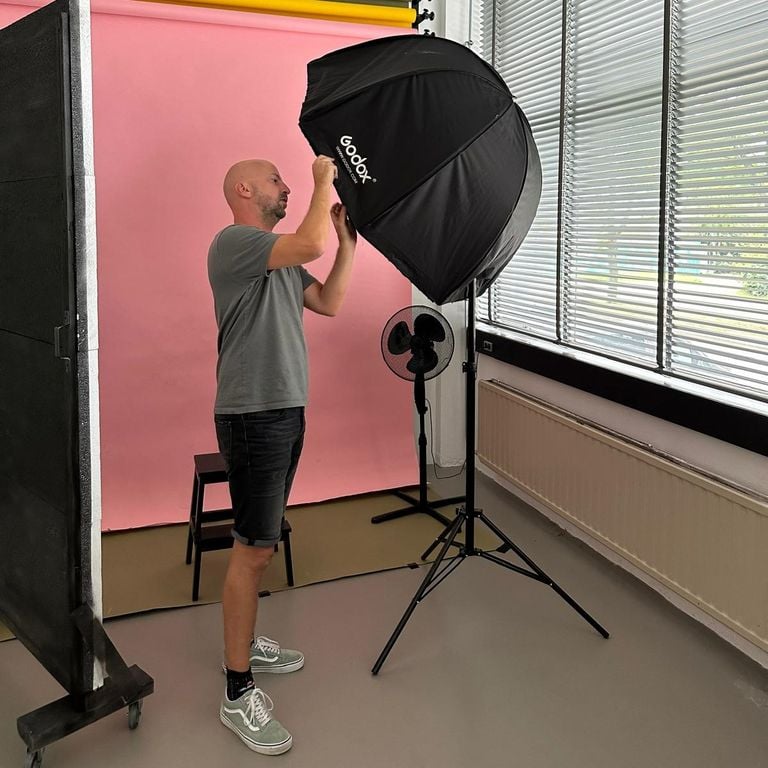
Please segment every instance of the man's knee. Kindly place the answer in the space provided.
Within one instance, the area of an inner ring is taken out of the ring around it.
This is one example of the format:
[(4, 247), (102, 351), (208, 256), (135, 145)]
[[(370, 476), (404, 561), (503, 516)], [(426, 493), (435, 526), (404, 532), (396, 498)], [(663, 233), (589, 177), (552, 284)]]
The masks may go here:
[(264, 547), (246, 545), (236, 540), (233, 546), (233, 555), (241, 566), (254, 571), (263, 571), (270, 563), (274, 554), (274, 546)]

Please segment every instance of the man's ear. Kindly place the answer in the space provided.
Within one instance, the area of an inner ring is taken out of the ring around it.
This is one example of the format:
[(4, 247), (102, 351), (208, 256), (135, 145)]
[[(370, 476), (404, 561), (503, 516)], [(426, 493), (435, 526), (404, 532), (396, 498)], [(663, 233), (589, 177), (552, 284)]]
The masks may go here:
[(240, 181), (235, 186), (235, 190), (237, 194), (243, 197), (249, 198), (253, 195), (249, 183)]

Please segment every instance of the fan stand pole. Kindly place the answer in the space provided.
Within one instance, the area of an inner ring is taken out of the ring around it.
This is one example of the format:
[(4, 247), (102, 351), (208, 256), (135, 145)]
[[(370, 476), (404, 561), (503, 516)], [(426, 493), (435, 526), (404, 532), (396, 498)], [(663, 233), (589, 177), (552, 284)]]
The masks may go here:
[(371, 518), (371, 523), (376, 524), (418, 513), (423, 513), (427, 514), (445, 526), (450, 526), (452, 521), (435, 510), (441, 507), (450, 506), (464, 501), (464, 496), (441, 499), (430, 502), (427, 497), (428, 488), (427, 477), (427, 440), (425, 430), (425, 415), (427, 411), (425, 391), (425, 381), (423, 373), (418, 373), (414, 381), (414, 398), (419, 418), (419, 498), (415, 499), (408, 494), (398, 489), (390, 491), (392, 494), (407, 502), (409, 506), (390, 512), (380, 514)]
[[(474, 279), (468, 289), (466, 356), (463, 368), (466, 378), (466, 483), (465, 506), (457, 509), (455, 517), (421, 558), (425, 560), (438, 545), (442, 545), (436, 559), (433, 563), (372, 669), (372, 674), (377, 675), (417, 605), (468, 557), (477, 556), (549, 586), (602, 636), (608, 639), (609, 633), (556, 583), (532, 560), (496, 525), (479, 509), (475, 509), (475, 435), (476, 417), (475, 412), (477, 367), (475, 357), (475, 305), (476, 287)], [(494, 533), (503, 543), (494, 551), (502, 554), (512, 550), (527, 567), (515, 565), (498, 556), (475, 547), (475, 521), (482, 523)], [(464, 543), (455, 541), (463, 527)], [(451, 547), (458, 547), (458, 554), (447, 556)]]

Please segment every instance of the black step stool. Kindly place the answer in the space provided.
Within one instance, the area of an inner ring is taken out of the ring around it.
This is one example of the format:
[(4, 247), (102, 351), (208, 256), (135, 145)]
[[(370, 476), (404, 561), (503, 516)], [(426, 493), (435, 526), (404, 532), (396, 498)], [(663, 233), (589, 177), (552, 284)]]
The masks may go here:
[[(204, 486), (216, 483), (227, 482), (227, 473), (224, 458), (220, 453), (194, 454), (194, 475), (186, 555), (186, 564), (191, 564), (194, 549), (194, 566), (192, 600), (198, 602), (202, 552), (228, 548), (232, 547), (231, 523), (216, 525), (203, 525), (207, 523), (233, 519), (233, 509), (204, 510)], [(283, 545), (288, 586), (294, 586), (290, 539), (291, 527), (285, 517), (282, 522), (281, 539)], [(276, 543), (275, 552), (279, 548)]]

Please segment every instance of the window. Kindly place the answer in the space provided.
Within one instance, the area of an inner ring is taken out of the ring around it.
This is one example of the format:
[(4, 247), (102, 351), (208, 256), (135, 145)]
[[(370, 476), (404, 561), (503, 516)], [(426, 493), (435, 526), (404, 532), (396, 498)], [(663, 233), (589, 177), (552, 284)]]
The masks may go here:
[(528, 237), (500, 277), (478, 303), (478, 319), (522, 337), (540, 339), (563, 351), (578, 349), (658, 374), (668, 385), (687, 380), (768, 403), (768, 55), (768, 3), (749, 0), (557, 0), (481, 0), (474, 24), (483, 30), (475, 49), (502, 74), (530, 121), (542, 161), (543, 179), (541, 205)]
[(487, 294), (478, 303), (478, 317), (489, 319), (501, 326), (518, 329), (546, 339), (556, 339), (558, 182), (559, 176), (562, 2), (547, 0), (530, 0), (520, 3), (484, 3), (482, 49), (475, 50), (492, 63), (506, 81), (530, 122), (540, 156), (542, 169), (542, 193), (536, 218), (522, 246)]

